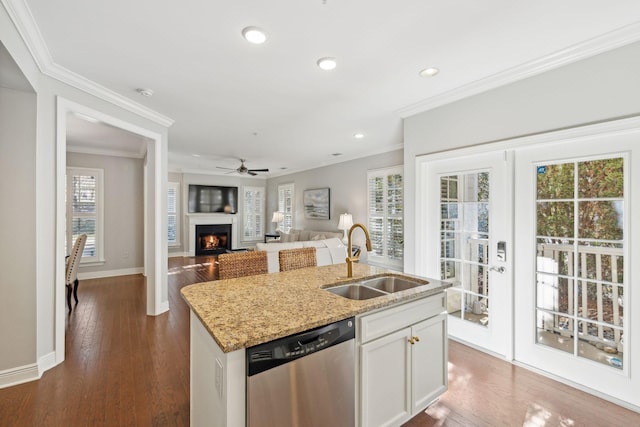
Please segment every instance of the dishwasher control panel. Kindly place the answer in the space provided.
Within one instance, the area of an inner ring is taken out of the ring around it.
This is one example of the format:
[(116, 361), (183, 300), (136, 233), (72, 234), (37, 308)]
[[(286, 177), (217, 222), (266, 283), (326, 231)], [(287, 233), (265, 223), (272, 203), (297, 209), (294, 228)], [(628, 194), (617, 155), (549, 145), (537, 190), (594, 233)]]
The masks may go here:
[(355, 318), (352, 317), (341, 321), (300, 333), (248, 348), (246, 352), (247, 362), (247, 375), (250, 376), (296, 359), (322, 350), (345, 341), (355, 338)]

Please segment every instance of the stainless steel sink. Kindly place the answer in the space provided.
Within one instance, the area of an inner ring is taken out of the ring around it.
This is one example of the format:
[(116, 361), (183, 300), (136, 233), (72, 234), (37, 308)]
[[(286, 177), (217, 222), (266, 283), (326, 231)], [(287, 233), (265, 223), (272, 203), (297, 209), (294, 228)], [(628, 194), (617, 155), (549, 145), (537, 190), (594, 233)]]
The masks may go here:
[(328, 288), (326, 290), (337, 295), (350, 299), (355, 300), (364, 300), (377, 297), (386, 295), (388, 293), (382, 291), (367, 287), (355, 283), (351, 284), (337, 286)]
[(385, 276), (367, 280), (360, 282), (362, 286), (384, 291), (384, 292), (391, 293), (402, 291), (425, 285), (429, 282), (422, 282), (407, 280), (407, 279), (394, 276)]
[(410, 289), (428, 284), (428, 282), (415, 281), (395, 276), (382, 276), (358, 282), (326, 288), (324, 289), (330, 292), (343, 297), (354, 300), (364, 300)]

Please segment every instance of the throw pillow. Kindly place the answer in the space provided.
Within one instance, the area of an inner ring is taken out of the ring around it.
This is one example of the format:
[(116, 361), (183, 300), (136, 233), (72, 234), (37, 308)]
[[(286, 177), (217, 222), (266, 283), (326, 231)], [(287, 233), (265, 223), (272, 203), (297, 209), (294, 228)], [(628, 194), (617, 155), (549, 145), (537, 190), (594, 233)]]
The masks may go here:
[(312, 237), (311, 240), (315, 241), (320, 240), (324, 240), (326, 238), (324, 234), (319, 234)]

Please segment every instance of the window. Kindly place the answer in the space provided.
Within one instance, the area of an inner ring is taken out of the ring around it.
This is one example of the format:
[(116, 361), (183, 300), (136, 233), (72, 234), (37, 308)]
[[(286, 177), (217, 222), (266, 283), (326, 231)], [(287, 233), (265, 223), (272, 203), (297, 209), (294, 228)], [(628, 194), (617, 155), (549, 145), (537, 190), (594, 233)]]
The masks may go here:
[(282, 222), (277, 225), (283, 232), (288, 233), (293, 226), (294, 220), (293, 216), (294, 198), (295, 192), (293, 184), (278, 185), (278, 211), (282, 212), (284, 217)]
[(169, 182), (167, 189), (167, 204), (168, 226), (168, 246), (179, 246), (180, 242), (178, 222), (179, 214), (179, 183), (175, 182)]
[(264, 187), (244, 187), (243, 194), (244, 231), (243, 234), (244, 241), (262, 239), (264, 234), (264, 229), (263, 229), (265, 220), (264, 216), (265, 208), (265, 191)]
[(369, 255), (369, 260), (385, 265), (395, 267), (401, 267), (403, 262), (403, 172), (401, 166), (380, 170), (368, 172), (368, 226), (372, 243), (372, 251)]
[(96, 262), (104, 262), (103, 253), (103, 169), (80, 168), (70, 167), (67, 172), (67, 248), (71, 248), (77, 237), (82, 234), (87, 234), (87, 239), (82, 256), (81, 263)]

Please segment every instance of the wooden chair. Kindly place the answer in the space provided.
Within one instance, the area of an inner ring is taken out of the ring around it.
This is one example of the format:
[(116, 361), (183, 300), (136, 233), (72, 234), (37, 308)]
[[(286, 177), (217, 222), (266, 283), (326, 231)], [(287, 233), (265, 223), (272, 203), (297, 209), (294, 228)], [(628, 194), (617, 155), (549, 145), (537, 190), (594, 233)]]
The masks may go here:
[(218, 255), (218, 268), (220, 280), (268, 273), (267, 256), (267, 251), (248, 251), (222, 254)]
[(280, 271), (285, 271), (309, 267), (313, 267), (317, 265), (316, 254), (316, 247), (309, 247), (307, 248), (302, 248), (282, 250), (279, 251), (279, 257)]
[(71, 302), (71, 296), (72, 290), (76, 305), (78, 304), (77, 291), (79, 282), (77, 276), (78, 269), (84, 248), (87, 238), (87, 234), (82, 234), (76, 238), (71, 252), (66, 261), (65, 276), (65, 283), (67, 290), (67, 304), (70, 312), (72, 311)]

